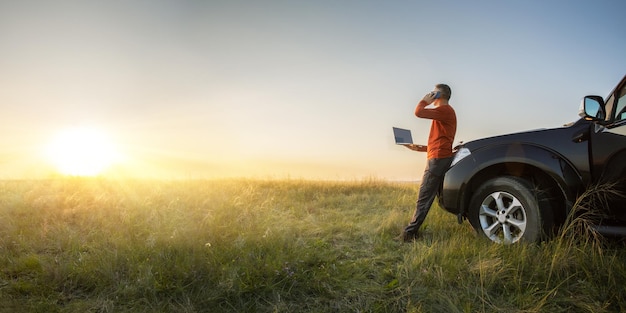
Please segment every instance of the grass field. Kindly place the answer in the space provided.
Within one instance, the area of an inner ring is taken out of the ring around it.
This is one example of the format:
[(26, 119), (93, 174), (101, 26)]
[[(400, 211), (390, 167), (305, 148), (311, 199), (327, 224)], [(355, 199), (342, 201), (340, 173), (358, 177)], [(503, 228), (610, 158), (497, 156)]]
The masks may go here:
[(116, 181), (96, 179), (59, 179), (55, 180), (0, 182), (0, 312), (613, 312), (626, 311), (626, 249), (621, 242), (597, 238), (576, 222), (557, 238), (542, 244), (495, 245), (477, 237), (469, 224), (458, 225), (454, 216), (434, 207), (426, 221), (423, 239), (406, 245), (393, 240), (411, 216), (417, 192), (417, 185), (374, 181), (335, 182), (226, 180), (222, 181)]

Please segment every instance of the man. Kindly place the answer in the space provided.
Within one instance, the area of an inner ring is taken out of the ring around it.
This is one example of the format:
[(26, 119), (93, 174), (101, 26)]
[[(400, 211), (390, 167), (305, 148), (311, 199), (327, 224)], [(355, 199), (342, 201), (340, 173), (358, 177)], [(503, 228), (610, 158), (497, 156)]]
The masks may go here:
[[(418, 198), (414, 215), (410, 223), (404, 230), (402, 234), (402, 238), (405, 242), (412, 241), (418, 237), (418, 231), (425, 219), (435, 198), (437, 191), (443, 180), (443, 176), (448, 169), (451, 163), (453, 154), (452, 147), (456, 131), (457, 123), (455, 111), (449, 104), (449, 100), (451, 96), (451, 90), (449, 86), (445, 84), (439, 84), (435, 86), (435, 90), (425, 95), (415, 108), (415, 113), (416, 117), (430, 119), (432, 120), (427, 146), (411, 144), (406, 146), (413, 151), (427, 152), (427, 163), (420, 186)], [(427, 108), (430, 104), (434, 104), (432, 108)]]

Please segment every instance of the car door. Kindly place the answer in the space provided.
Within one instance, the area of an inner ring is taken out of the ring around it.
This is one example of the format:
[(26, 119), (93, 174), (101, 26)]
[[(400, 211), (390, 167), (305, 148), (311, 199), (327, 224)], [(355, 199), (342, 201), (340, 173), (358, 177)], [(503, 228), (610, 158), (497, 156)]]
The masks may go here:
[[(592, 125), (590, 140), (592, 177), (595, 183), (615, 183), (617, 192), (618, 191), (626, 196), (626, 77), (608, 98), (605, 104), (607, 122)], [(613, 217), (626, 221), (626, 197), (614, 197), (610, 197), (609, 213)]]

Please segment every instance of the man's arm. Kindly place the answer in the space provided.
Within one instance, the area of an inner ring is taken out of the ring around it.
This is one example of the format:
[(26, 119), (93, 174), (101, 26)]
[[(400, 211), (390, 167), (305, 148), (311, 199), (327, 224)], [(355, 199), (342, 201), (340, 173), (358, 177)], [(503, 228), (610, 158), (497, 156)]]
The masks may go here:
[(423, 99), (421, 100), (420, 100), (415, 109), (415, 116), (420, 117), (421, 117), (422, 113), (426, 110), (425, 107), (430, 104), (429, 103)]
[(425, 107), (429, 105), (435, 101), (434, 97), (432, 93), (428, 93), (420, 100), (415, 109), (415, 116), (425, 118), (430, 118), (422, 115), (425, 113), (427, 113)]
[(427, 106), (431, 104), (435, 101), (434, 95), (431, 93), (427, 93), (423, 98), (417, 105), (415, 109), (415, 116), (419, 118), (423, 118), (435, 120), (443, 120), (447, 118), (446, 114), (441, 112), (438, 108), (426, 109), (426, 105)]

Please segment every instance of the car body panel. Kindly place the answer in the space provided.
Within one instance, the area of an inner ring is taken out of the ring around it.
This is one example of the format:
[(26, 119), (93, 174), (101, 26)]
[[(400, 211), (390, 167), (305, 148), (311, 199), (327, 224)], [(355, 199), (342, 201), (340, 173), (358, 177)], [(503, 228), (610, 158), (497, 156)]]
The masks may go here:
[[(590, 153), (591, 157), (591, 169), (593, 180), (600, 183), (614, 184), (613, 188), (619, 192), (626, 194), (626, 80), (623, 80), (610, 95), (604, 105), (604, 110), (609, 110), (607, 115), (609, 120), (605, 122), (596, 124), (590, 132), (589, 138), (591, 145)], [(604, 210), (602, 213), (606, 213), (606, 217), (620, 221), (626, 221), (626, 198), (614, 196), (608, 199), (608, 210)]]
[[(557, 183), (563, 196), (568, 202), (573, 203), (577, 192), (584, 186), (583, 176), (587, 177), (588, 173), (578, 171), (570, 162), (557, 152), (542, 146), (512, 138), (510, 138), (511, 142), (485, 146), (476, 150), (469, 156), (462, 160), (448, 171), (445, 175), (440, 198), (443, 207), (452, 213), (457, 214), (465, 212), (473, 191), (481, 183), (497, 174), (501, 175), (505, 174), (513, 176), (527, 176), (529, 171), (541, 171)], [(581, 162), (585, 160), (584, 154), (580, 156)], [(541, 133), (533, 133), (534, 136)]]

